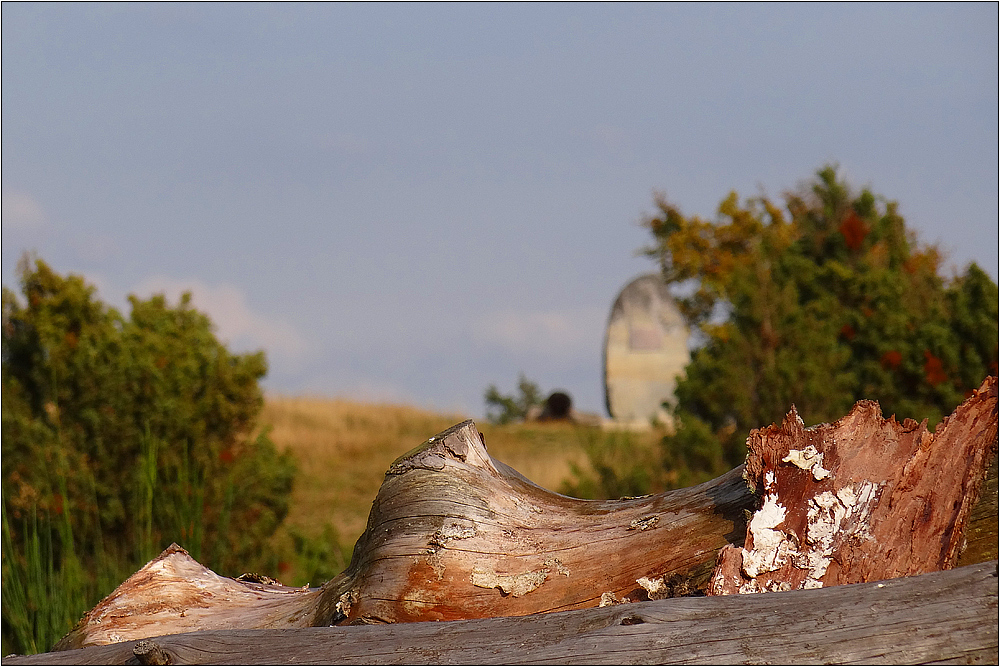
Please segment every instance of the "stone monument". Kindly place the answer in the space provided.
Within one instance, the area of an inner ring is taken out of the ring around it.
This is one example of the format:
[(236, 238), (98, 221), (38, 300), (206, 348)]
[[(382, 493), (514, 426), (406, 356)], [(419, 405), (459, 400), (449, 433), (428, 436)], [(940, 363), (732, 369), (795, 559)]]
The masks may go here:
[(617, 422), (649, 424), (653, 418), (670, 425), (671, 420), (662, 403), (672, 401), (678, 375), (682, 375), (690, 357), (688, 346), (689, 330), (664, 281), (659, 274), (647, 274), (634, 279), (621, 291), (612, 308), (607, 328), (604, 353), (604, 372), (606, 405), (609, 415)]

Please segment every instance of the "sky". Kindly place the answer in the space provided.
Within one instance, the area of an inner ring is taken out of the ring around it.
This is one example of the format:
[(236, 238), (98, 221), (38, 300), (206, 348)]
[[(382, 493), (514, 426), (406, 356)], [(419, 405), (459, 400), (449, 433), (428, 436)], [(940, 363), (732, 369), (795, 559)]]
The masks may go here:
[(128, 313), (126, 295), (164, 292), (173, 302), (187, 289), (233, 351), (267, 351), (266, 392), (400, 403), (481, 418), (487, 384), (512, 393), (521, 372), (547, 390), (568, 390), (578, 409), (603, 413), (602, 344), (612, 301), (628, 281), (657, 267), (636, 252), (651, 240), (640, 221), (654, 210), (653, 192), (662, 192), (686, 213), (712, 218), (726, 194), (782, 196), (832, 162), (855, 188), (867, 187), (892, 200), (922, 241), (941, 244), (950, 272), (974, 262), (998, 279), (998, 13), (997, 3), (782, 4), (79, 4), (2, 3), (2, 283), (17, 290), (16, 261), (28, 250), (60, 272), (84, 275), (102, 299)]

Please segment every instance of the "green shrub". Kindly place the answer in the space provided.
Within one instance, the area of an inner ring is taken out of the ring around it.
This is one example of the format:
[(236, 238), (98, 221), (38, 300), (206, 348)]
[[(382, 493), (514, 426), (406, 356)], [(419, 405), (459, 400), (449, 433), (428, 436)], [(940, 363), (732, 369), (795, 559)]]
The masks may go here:
[[(267, 370), (263, 352), (235, 356), (216, 340), (208, 317), (192, 308), (188, 293), (172, 308), (161, 294), (144, 301), (132, 296), (128, 319), (98, 300), (80, 276), (61, 277), (40, 260), (19, 266), (23, 299), (3, 288), (2, 463), (5, 546), (3, 557), (3, 652), (43, 650), (69, 629), (63, 613), (59, 621), (25, 631), (24, 611), (7, 604), (8, 592), (29, 591), (26, 604), (37, 608), (51, 603), (38, 598), (41, 590), (62, 578), (84, 592), (70, 601), (50, 600), (72, 609), (71, 622), (128, 574), (175, 541), (195, 557), (222, 574), (238, 574), (246, 570), (273, 571), (278, 561), (264, 546), (286, 514), (295, 469), (289, 454), (280, 454), (255, 422), (264, 401), (258, 383)], [(44, 573), (44, 588), (26, 588), (20, 578), (30, 571)]]
[(612, 499), (641, 496), (664, 488), (664, 472), (659, 463), (656, 449), (647, 445), (650, 437), (623, 430), (603, 431), (597, 428), (579, 427), (576, 432), (582, 448), (588, 459), (590, 471), (574, 463), (570, 464), (572, 479), (564, 481), (559, 493), (577, 498), (592, 499)]
[(541, 406), (544, 402), (539, 386), (520, 373), (518, 384), (518, 395), (512, 395), (501, 394), (497, 387), (490, 383), (484, 394), (484, 399), (487, 406), (487, 418), (492, 424), (501, 425), (524, 420), (530, 410), (534, 407)]

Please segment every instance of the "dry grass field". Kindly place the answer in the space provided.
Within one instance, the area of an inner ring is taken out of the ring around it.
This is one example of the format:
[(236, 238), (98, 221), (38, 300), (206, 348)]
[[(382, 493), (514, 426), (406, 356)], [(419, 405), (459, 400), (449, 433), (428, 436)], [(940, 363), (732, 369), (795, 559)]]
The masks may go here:
[[(296, 535), (331, 546), (331, 553), (315, 556), (324, 560), (323, 575), (339, 571), (349, 562), (351, 548), (365, 527), (370, 506), (392, 461), (438, 432), (467, 418), (461, 415), (442, 415), (403, 405), (378, 405), (324, 398), (268, 396), (260, 422), (271, 427), (270, 436), (280, 450), (289, 449), (295, 457), (299, 470), (286, 523), (276, 536), (276, 546), (290, 551)], [(497, 426), (477, 421), (492, 456), (511, 466), (539, 485), (555, 491), (566, 490), (566, 484), (574, 479), (571, 465), (590, 472), (587, 445), (602, 435), (598, 429), (558, 423)], [(302, 554), (290, 560), (280, 577), (288, 584), (303, 585), (307, 576)], [(650, 436), (647, 449), (654, 443)]]

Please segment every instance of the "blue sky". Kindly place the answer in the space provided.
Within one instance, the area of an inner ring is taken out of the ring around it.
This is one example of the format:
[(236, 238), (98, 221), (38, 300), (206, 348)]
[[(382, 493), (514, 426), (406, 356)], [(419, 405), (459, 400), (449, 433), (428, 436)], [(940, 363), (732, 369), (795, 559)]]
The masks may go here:
[(568, 389), (580, 409), (602, 411), (601, 350), (604, 324), (617, 291), (632, 278), (656, 267), (634, 252), (649, 239), (639, 223), (660, 190), (686, 212), (711, 217), (726, 193), (781, 195), (833, 161), (852, 184), (892, 198), (923, 241), (940, 243), (956, 270), (975, 260), (996, 280), (998, 271), (998, 15), (997, 4), (376, 4), (2, 4), (3, 285), (15, 288), (17, 257), (31, 249), (62, 273), (83, 273), (109, 302), (124, 308), (126, 294), (191, 291), (234, 350), (266, 349), (271, 365), (267, 391), (410, 403), (479, 417), (487, 383), (511, 392), (521, 371), (547, 389)]

